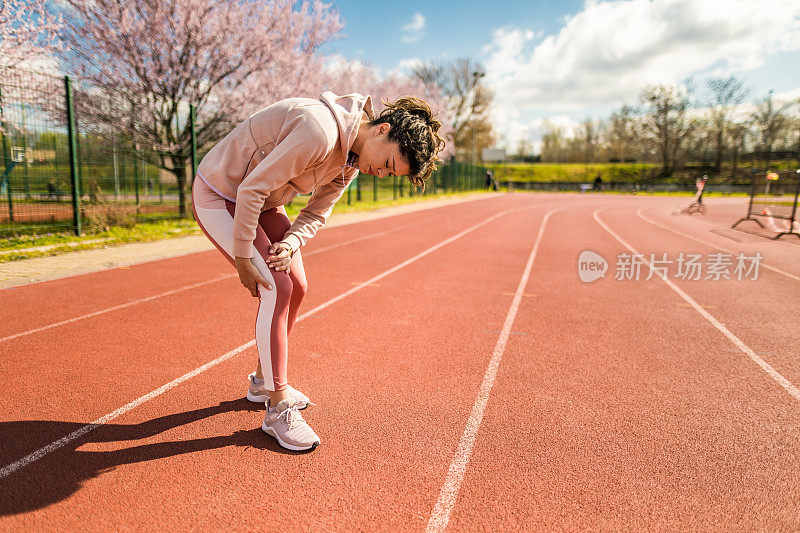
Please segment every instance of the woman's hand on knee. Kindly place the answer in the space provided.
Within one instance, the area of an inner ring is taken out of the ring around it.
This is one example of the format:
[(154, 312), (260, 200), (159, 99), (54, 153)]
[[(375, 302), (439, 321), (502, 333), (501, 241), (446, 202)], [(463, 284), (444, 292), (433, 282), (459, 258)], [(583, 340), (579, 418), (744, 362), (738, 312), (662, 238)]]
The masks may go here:
[(257, 285), (260, 284), (269, 290), (273, 290), (271, 285), (258, 270), (256, 266), (252, 262), (250, 258), (239, 257), (235, 257), (235, 263), (241, 283), (250, 291), (253, 297), (258, 297), (259, 295)]
[(287, 275), (290, 271), (290, 267), (292, 256), (292, 251), (289, 245), (283, 242), (278, 242), (270, 245), (269, 251), (274, 254), (276, 254), (266, 258), (267, 263), (269, 268), (278, 271), (286, 271)]

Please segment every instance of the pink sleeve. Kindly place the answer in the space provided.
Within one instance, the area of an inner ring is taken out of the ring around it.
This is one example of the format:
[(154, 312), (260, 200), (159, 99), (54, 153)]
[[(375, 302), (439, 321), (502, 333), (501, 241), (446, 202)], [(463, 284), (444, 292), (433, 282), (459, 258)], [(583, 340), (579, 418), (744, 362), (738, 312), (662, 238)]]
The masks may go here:
[(300, 175), (306, 168), (315, 164), (324, 158), (332, 148), (332, 144), (322, 127), (314, 116), (300, 115), (289, 123), (291, 130), (273, 149), (247, 176), (237, 188), (233, 233), (233, 252), (235, 257), (250, 257), (254, 255), (252, 243), (255, 239), (258, 220), (266, 197), (274, 190), (284, 185), (294, 177)]
[(348, 169), (343, 174), (330, 182), (321, 186), (314, 191), (307, 204), (300, 212), (291, 226), (284, 236), (283, 240), (291, 244), (294, 250), (298, 249), (310, 239), (314, 237), (318, 230), (324, 225), (331, 214), (336, 203), (341, 197), (349, 185), (358, 173), (358, 169)]

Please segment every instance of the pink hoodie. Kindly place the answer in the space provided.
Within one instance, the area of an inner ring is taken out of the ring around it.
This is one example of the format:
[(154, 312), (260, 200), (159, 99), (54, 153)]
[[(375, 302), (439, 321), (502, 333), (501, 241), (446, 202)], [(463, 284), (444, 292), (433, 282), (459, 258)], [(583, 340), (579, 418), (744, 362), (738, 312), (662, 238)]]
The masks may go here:
[(319, 99), (291, 98), (279, 101), (257, 112), (240, 124), (208, 152), (198, 167), (198, 176), (220, 195), (236, 203), (233, 231), (235, 257), (252, 257), (258, 219), (262, 211), (287, 203), (299, 193), (312, 194), (306, 207), (302, 209), (283, 238), (297, 250), (323, 226), (333, 210), (334, 205), (357, 174), (357, 169), (345, 166), (348, 154), (356, 137), (363, 114), (373, 118), (371, 97), (355, 93), (339, 96), (327, 90)]

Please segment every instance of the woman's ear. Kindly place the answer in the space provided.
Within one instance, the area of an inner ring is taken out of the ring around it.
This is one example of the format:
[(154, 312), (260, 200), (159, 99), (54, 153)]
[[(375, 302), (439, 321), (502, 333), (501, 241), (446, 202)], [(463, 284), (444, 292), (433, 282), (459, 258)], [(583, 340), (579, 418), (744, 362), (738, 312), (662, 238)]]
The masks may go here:
[(391, 125), (387, 123), (382, 123), (377, 126), (376, 133), (378, 135), (386, 135), (391, 128)]

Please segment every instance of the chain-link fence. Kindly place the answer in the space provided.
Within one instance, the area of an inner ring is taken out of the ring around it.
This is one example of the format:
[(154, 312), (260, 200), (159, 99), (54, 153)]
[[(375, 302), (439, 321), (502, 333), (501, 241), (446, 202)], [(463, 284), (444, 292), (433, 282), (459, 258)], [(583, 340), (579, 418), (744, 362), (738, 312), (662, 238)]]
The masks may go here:
[(84, 83), (45, 74), (4, 67), (0, 69), (0, 172), (0, 237), (12, 234), (72, 231), (94, 230), (116, 225), (131, 225), (138, 221), (178, 216), (177, 192), (174, 177), (157, 166), (158, 153), (138, 148), (110, 127), (87, 120), (88, 99), (93, 98), (97, 91)]
[[(181, 216), (180, 201), (188, 201), (192, 175), (191, 147), (178, 155), (181, 161), (187, 161), (185, 193), (181, 195), (178, 178), (170, 171), (173, 154), (142, 148), (143, 142), (134, 142), (117, 122), (125, 120), (126, 106), (132, 105), (123, 92), (93, 87), (89, 82), (0, 66), (0, 232), (0, 238), (8, 235), (69, 231), (79, 234), (116, 226)], [(346, 202), (381, 202), (422, 194), (426, 195), (483, 188), (486, 169), (464, 163), (449, 161), (430, 177), (424, 193), (417, 191), (403, 178), (383, 179), (361, 175), (351, 185), (347, 193)], [(193, 111), (185, 118), (194, 138)], [(211, 146), (199, 147), (195, 164)], [(191, 209), (184, 209), (183, 214), (191, 213)]]
[(431, 195), (476, 190), (484, 188), (486, 168), (450, 160), (440, 166), (426, 181), (426, 187), (424, 191), (418, 191), (405, 178), (399, 177), (380, 179), (375, 176), (359, 174), (351, 184), (346, 194), (346, 201), (348, 205), (357, 202), (382, 202), (417, 196), (427, 196)]

